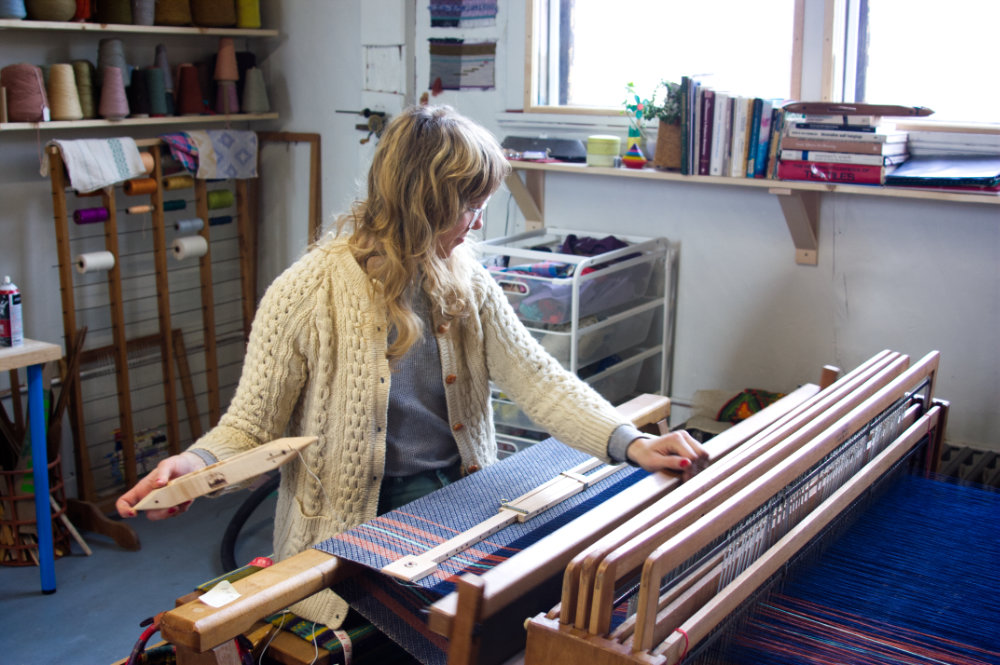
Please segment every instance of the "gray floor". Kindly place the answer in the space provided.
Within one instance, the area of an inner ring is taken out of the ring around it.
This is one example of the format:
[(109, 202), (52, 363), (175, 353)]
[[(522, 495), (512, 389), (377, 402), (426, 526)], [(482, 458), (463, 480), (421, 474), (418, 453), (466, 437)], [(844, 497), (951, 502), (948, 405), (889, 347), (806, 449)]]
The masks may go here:
[[(133, 552), (123, 550), (110, 539), (96, 534), (82, 533), (94, 554), (86, 557), (75, 542), (71, 554), (55, 560), (56, 593), (41, 595), (39, 571), (37, 567), (0, 567), (0, 663), (7, 665), (38, 665), (70, 663), (85, 665), (107, 665), (126, 658), (142, 631), (140, 621), (173, 606), (175, 598), (192, 590), (194, 586), (223, 572), (219, 552), (222, 536), (233, 514), (250, 493), (243, 491), (211, 499), (199, 499), (186, 514), (163, 522), (151, 522), (141, 517), (129, 521), (141, 540), (141, 550)], [(256, 556), (270, 554), (270, 518), (273, 512), (273, 500), (262, 505), (241, 532), (236, 551), (236, 561), (243, 564)]]

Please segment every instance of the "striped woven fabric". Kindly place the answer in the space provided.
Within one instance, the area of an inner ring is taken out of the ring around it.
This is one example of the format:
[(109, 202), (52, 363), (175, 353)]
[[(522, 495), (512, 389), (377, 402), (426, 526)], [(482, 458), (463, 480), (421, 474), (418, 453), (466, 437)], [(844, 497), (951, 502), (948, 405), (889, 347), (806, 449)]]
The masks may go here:
[(481, 574), (574, 519), (648, 474), (640, 469), (626, 468), (524, 523), (516, 523), (441, 564), (438, 572), (413, 583), (402, 582), (382, 575), (379, 571), (383, 566), (405, 555), (420, 554), (495, 515), (503, 502), (513, 500), (590, 457), (550, 438), (418, 500), (316, 545), (323, 551), (364, 565), (367, 571), (334, 588), (359, 612), (423, 663), (444, 663), (447, 641), (427, 629), (425, 617), (428, 606), (455, 588), (454, 579), (465, 573)]

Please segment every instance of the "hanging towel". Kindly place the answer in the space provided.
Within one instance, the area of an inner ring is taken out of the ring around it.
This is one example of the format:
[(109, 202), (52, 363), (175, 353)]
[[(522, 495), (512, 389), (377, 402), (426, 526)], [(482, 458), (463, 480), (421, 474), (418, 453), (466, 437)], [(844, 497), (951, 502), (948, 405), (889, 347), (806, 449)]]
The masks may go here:
[(169, 147), (172, 157), (176, 160), (187, 170), (193, 173), (197, 173), (199, 161), (197, 145), (192, 141), (187, 133), (183, 132), (165, 134), (158, 137)]
[[(81, 193), (92, 192), (146, 174), (146, 170), (134, 138), (122, 138), (69, 140), (52, 140), (46, 145), (54, 145), (58, 147), (68, 172), (72, 188)], [(48, 176), (50, 168), (47, 151), (40, 170), (42, 176)]]

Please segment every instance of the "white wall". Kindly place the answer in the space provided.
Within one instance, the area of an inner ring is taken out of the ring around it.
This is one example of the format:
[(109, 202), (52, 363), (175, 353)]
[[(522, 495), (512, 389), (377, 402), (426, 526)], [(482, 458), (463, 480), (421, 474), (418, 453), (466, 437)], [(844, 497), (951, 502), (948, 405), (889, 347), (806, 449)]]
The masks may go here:
[[(673, 385), (674, 397), (688, 401), (698, 389), (740, 390), (749, 387), (786, 391), (817, 379), (824, 363), (850, 369), (885, 347), (919, 356), (935, 348), (943, 352), (937, 393), (952, 404), (947, 436), (953, 442), (1000, 450), (1000, 423), (996, 397), (1000, 391), (1000, 360), (995, 330), (1000, 329), (1000, 219), (996, 206), (907, 201), (845, 195), (822, 198), (819, 264), (815, 268), (794, 264), (792, 243), (776, 199), (766, 193), (738, 188), (549, 174), (544, 209), (549, 225), (636, 235), (663, 235), (680, 244), (679, 295)], [(272, 129), (321, 133), (323, 149), (323, 209), (327, 219), (344, 210), (357, 191), (373, 147), (359, 145), (358, 117), (334, 112), (360, 109), (371, 103), (398, 104), (403, 94), (385, 97), (363, 91), (362, 0), (263, 3), (266, 24), (281, 29), (282, 36), (257, 50), (270, 84), (271, 101), (282, 116)], [(50, 279), (54, 251), (48, 183), (38, 176), (35, 136), (0, 136), (0, 271), (12, 274), (26, 292), (26, 320), (30, 336), (62, 343), (57, 286)], [(451, 104), (502, 136), (501, 115), (520, 106), (523, 76), (524, 0), (502, 2), (497, 26), (461, 31), (430, 29), (426, 4), (408, 0), (381, 3), (415, 13), (413, 88), (417, 96), (428, 88), (427, 36), (460, 36), (498, 40), (497, 90), (446, 92), (431, 101)], [(262, 285), (300, 254), (305, 245), (306, 177), (300, 153), (266, 161), (261, 267)], [(495, 196), (487, 220), (487, 235), (503, 233), (508, 203), (506, 191)], [(0, 62), (14, 61), (6, 36), (0, 47)]]

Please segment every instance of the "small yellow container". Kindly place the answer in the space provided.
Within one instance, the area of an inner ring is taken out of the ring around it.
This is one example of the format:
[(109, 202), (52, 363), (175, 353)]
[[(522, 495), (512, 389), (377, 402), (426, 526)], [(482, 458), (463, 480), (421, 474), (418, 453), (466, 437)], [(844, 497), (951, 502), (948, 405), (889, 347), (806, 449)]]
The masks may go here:
[(588, 137), (587, 144), (587, 166), (613, 167), (615, 164), (615, 159), (619, 156), (621, 141), (619, 137), (610, 135), (593, 135)]

